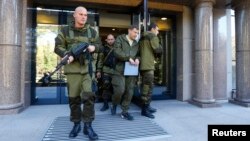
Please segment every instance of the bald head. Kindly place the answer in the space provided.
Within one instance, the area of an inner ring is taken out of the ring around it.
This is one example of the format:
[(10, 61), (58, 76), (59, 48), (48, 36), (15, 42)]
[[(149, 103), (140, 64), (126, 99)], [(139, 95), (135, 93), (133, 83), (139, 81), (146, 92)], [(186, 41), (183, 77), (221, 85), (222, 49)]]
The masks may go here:
[(85, 7), (79, 6), (77, 7), (76, 8), (74, 12), (84, 11), (88, 11), (87, 10)]
[(75, 9), (73, 16), (75, 20), (75, 26), (76, 28), (80, 28), (84, 27), (84, 26), (87, 21), (87, 9), (85, 7), (79, 6)]

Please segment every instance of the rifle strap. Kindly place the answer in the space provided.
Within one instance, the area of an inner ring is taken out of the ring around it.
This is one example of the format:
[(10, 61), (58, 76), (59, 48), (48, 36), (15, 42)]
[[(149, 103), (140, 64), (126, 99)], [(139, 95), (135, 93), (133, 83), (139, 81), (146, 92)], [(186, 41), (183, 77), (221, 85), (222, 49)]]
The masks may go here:
[(104, 59), (103, 63), (104, 62), (105, 63), (107, 59), (113, 50), (115, 48), (111, 48), (110, 50)]

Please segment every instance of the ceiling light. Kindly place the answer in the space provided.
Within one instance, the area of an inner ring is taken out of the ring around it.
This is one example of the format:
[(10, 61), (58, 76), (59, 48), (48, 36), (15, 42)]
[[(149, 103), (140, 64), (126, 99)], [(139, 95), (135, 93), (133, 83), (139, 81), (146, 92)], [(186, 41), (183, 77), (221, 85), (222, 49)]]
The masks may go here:
[(168, 19), (166, 17), (162, 17), (162, 18), (160, 19), (164, 21)]
[(43, 9), (41, 7), (37, 7), (36, 10), (38, 10), (38, 11)]

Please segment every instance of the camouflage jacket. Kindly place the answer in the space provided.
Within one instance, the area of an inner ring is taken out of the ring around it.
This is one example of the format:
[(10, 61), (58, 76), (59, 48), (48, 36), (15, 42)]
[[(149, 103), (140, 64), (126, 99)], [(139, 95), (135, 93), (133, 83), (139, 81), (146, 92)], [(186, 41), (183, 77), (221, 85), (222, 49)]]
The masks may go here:
[[(55, 39), (55, 47), (54, 52), (60, 56), (61, 57), (62, 57), (73, 47), (77, 45), (82, 42), (86, 42), (90, 44), (95, 46), (95, 52), (98, 53), (101, 48), (102, 48), (100, 39), (98, 36), (97, 32), (92, 28), (91, 28), (89, 24), (84, 24), (86, 25), (82, 28), (76, 28), (74, 27), (74, 23), (73, 23), (69, 26), (65, 26), (61, 28), (58, 34), (58, 35)], [(89, 63), (91, 60), (92, 66), (92, 71), (95, 71), (96, 61), (94, 60), (95, 58), (94, 53), (90, 53), (90, 56), (88, 53), (84, 53), (78, 58), (74, 58), (74, 60), (72, 63), (65, 65), (64, 69), (64, 73), (67, 74), (71, 73), (84, 74), (89, 73)]]
[(140, 59), (139, 54), (139, 43), (138, 45), (137, 41), (133, 41), (133, 43), (131, 47), (127, 38), (125, 34), (122, 35), (118, 36), (115, 42), (114, 47), (114, 55), (116, 58), (117, 62), (115, 68), (115, 74), (122, 74), (123, 76), (124, 70), (125, 62), (129, 61), (130, 58), (135, 59)]
[(154, 62), (156, 58), (155, 57), (156, 54), (158, 54), (162, 53), (162, 48), (159, 42), (159, 38), (154, 34), (151, 32), (145, 32), (142, 36), (139, 42), (140, 50), (140, 55), (141, 59), (140, 66), (140, 70), (155, 70), (155, 66)]

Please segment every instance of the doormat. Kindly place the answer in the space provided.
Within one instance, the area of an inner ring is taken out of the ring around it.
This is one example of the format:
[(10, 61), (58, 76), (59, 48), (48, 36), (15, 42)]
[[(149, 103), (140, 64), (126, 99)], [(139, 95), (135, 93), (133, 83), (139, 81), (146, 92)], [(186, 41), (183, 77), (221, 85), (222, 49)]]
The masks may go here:
[[(163, 140), (170, 137), (170, 135), (161, 127), (151, 119), (148, 118), (140, 115), (140, 113), (131, 113), (134, 117), (134, 121), (129, 121), (121, 118), (118, 114), (114, 116), (110, 115), (111, 114), (96, 115), (96, 117), (93, 123), (92, 124), (93, 128), (98, 135), (99, 136), (99, 140), (97, 141), (153, 141), (161, 139)], [(70, 122), (69, 117), (57, 117), (49, 128), (44, 137), (41, 141), (65, 141), (69, 140), (74, 141), (79, 141), (88, 140), (87, 136), (83, 134), (82, 129), (81, 131), (76, 138), (70, 139), (68, 136), (73, 126), (73, 122)], [(82, 126), (83, 128), (83, 124), (82, 122)]]

